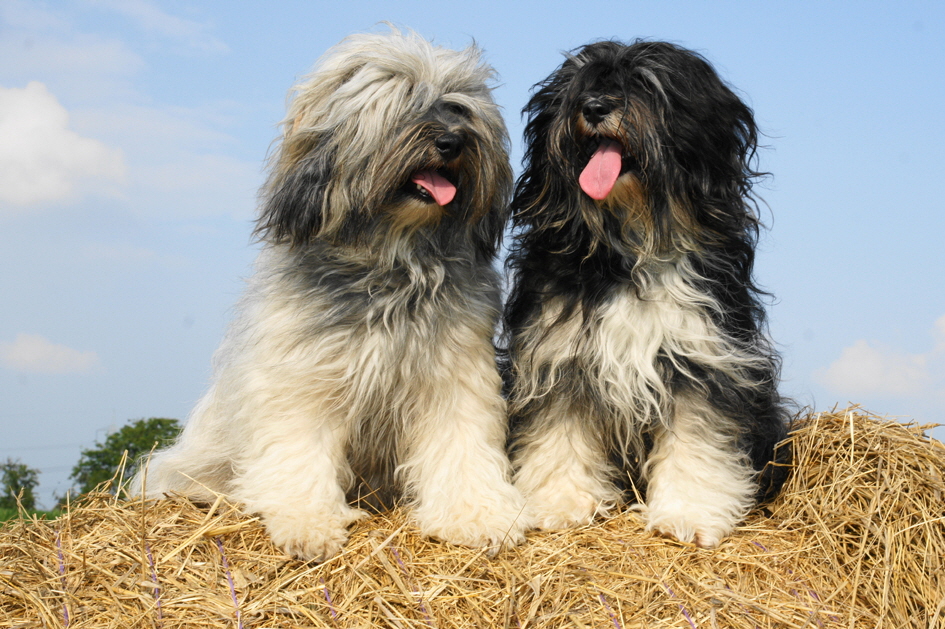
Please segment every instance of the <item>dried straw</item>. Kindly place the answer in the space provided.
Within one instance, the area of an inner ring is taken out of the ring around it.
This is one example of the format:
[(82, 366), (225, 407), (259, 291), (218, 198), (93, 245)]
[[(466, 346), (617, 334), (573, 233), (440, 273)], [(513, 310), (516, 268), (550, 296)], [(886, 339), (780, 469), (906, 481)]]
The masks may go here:
[(748, 628), (911, 627), (945, 629), (945, 447), (923, 436), (925, 427), (890, 422), (856, 409), (810, 415), (801, 420), (792, 435), (796, 469), (779, 499), (758, 511), (716, 550), (704, 550), (647, 534), (637, 516), (628, 510), (605, 522), (566, 532), (530, 534), (527, 544), (494, 556), (421, 538), (401, 509), (358, 524), (342, 554), (318, 566), (291, 560), (273, 547), (258, 519), (246, 516), (222, 498), (208, 509), (180, 499), (147, 503), (119, 501), (106, 494), (93, 495), (53, 522), (22, 519), (0, 527), (0, 627), (145, 627), (454, 628), (601, 628), (662, 627)]

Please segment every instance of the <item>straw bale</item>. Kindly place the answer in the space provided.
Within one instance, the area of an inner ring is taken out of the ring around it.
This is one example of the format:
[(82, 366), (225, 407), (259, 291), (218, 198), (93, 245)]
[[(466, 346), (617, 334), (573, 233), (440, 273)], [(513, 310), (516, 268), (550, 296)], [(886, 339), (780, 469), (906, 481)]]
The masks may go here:
[(528, 543), (494, 556), (421, 538), (402, 509), (379, 515), (356, 526), (343, 553), (321, 565), (290, 560), (271, 544), (260, 522), (221, 498), (214, 504), (198, 506), (180, 498), (143, 503), (96, 493), (54, 521), (15, 520), (0, 528), (0, 628), (78, 627), (311, 628), (604, 628), (659, 627), (749, 628), (914, 627), (945, 629), (945, 446), (924, 436), (923, 427), (885, 420), (855, 408), (837, 412), (810, 414), (800, 420), (790, 438), (795, 454), (793, 473), (779, 499), (755, 512), (717, 549), (705, 550), (645, 533), (640, 519), (629, 509), (606, 521), (572, 531), (530, 534)]

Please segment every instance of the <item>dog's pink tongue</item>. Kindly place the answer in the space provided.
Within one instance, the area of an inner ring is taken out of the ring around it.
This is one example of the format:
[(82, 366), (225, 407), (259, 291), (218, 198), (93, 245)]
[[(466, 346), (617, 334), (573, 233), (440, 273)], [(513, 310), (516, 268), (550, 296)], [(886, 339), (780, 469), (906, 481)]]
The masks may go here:
[(456, 193), (456, 187), (446, 179), (434, 171), (430, 170), (416, 172), (412, 178), (413, 182), (423, 187), (433, 198), (438, 205), (444, 206), (452, 201)]
[(605, 139), (592, 156), (579, 177), (579, 181), (581, 188), (587, 195), (596, 200), (601, 200), (607, 197), (620, 174), (622, 163), (622, 149), (619, 143)]

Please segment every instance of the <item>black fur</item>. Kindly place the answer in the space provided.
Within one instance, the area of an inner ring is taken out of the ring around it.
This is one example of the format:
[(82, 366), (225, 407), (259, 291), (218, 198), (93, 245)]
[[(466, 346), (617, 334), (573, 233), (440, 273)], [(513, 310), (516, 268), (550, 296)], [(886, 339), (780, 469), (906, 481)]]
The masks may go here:
[(308, 155), (276, 185), (265, 201), (257, 221), (255, 233), (260, 239), (276, 243), (289, 243), (297, 248), (307, 245), (321, 229), (323, 221), (322, 210), (325, 200), (325, 192), (331, 181), (335, 159), (334, 152), (321, 148), (324, 143), (316, 142)]

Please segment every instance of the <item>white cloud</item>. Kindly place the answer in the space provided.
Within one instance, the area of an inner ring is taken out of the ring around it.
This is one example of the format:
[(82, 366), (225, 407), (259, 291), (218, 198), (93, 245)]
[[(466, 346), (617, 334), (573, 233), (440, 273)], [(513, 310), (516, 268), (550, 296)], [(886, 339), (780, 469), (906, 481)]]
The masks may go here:
[(854, 398), (862, 396), (875, 395), (905, 396), (918, 394), (928, 386), (930, 377), (927, 371), (927, 361), (926, 356), (900, 353), (890, 348), (877, 347), (864, 340), (858, 340), (851, 346), (843, 349), (839, 358), (826, 369), (817, 373), (817, 379), (831, 390)]
[(20, 333), (13, 342), (0, 344), (0, 364), (9, 369), (19, 372), (41, 374), (70, 374), (87, 373), (99, 364), (99, 358), (94, 351), (79, 351), (63, 345), (54, 343), (40, 335)]
[[(212, 36), (211, 28), (199, 20), (171, 15), (150, 0), (83, 0), (65, 5), (41, 4), (19, 0), (0, 0), (0, 81), (19, 86), (35, 80), (26, 89), (1, 91), (0, 98), (20, 106), (4, 114), (15, 133), (0, 137), (0, 216), (66, 200), (73, 204), (86, 195), (120, 195), (120, 207), (137, 216), (154, 216), (166, 221), (228, 215), (246, 221), (254, 212), (263, 156), (249, 162), (233, 154), (242, 145), (228, 130), (245, 115), (240, 104), (229, 101), (206, 102), (196, 107), (167, 106), (140, 89), (136, 79), (145, 62), (132, 48), (150, 55), (174, 46), (195, 50), (221, 51), (226, 47)], [(83, 13), (95, 17), (106, 11), (110, 20), (117, 13), (132, 21), (140, 36), (135, 41), (116, 39), (109, 30), (92, 34), (77, 27), (77, 17)], [(141, 32), (154, 36), (159, 45), (140, 45)], [(83, 205), (94, 212), (98, 206)]]
[(19, 0), (3, 0), (0, 4), (0, 75), (6, 83), (24, 84), (33, 80), (41, 80), (58, 94), (68, 94), (73, 102), (80, 100), (91, 101), (133, 96), (134, 92), (128, 80), (145, 66), (143, 59), (121, 41), (113, 37), (76, 31), (60, 5), (57, 11), (44, 4)]
[(143, 62), (139, 56), (129, 50), (122, 42), (89, 34), (9, 33), (0, 36), (0, 52), (4, 53), (5, 60), (0, 62), (4, 75), (23, 79), (41, 73), (63, 78), (67, 75), (78, 76), (86, 81), (95, 75), (116, 77), (132, 75), (144, 66)]
[(253, 216), (256, 205), (256, 192), (263, 180), (263, 156), (249, 162), (232, 155), (234, 148), (239, 148), (238, 140), (226, 132), (228, 117), (233, 115), (227, 103), (212, 107), (190, 108), (159, 108), (130, 104), (115, 104), (108, 111), (86, 112), (83, 119), (87, 127), (95, 130), (95, 135), (125, 147), (129, 170), (124, 193), (130, 200), (129, 209), (136, 214), (171, 219), (229, 216), (245, 221)]
[(59, 16), (37, 3), (33, 3), (22, 0), (6, 0), (0, 4), (0, 17), (7, 26), (32, 30), (46, 30), (50, 29), (61, 30), (68, 28), (67, 22)]
[(814, 373), (814, 379), (835, 393), (846, 396), (850, 399), (865, 397), (918, 397), (939, 398), (945, 387), (945, 372), (942, 368), (945, 357), (945, 315), (937, 320), (933, 331), (934, 343), (930, 351), (917, 354), (902, 352), (894, 348), (861, 339), (841, 351), (840, 357), (827, 367)]
[(182, 42), (190, 48), (210, 52), (228, 52), (229, 48), (226, 44), (209, 34), (207, 25), (169, 14), (146, 0), (89, 0), (90, 4), (102, 7), (121, 14), (130, 19), (143, 30)]
[(84, 137), (69, 128), (69, 113), (41, 82), (32, 81), (23, 89), (0, 87), (0, 210), (12, 211), (8, 206), (29, 206), (58, 201), (90, 192), (105, 192), (125, 176), (125, 166), (122, 152), (93, 139)]

